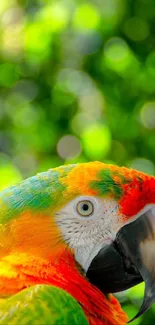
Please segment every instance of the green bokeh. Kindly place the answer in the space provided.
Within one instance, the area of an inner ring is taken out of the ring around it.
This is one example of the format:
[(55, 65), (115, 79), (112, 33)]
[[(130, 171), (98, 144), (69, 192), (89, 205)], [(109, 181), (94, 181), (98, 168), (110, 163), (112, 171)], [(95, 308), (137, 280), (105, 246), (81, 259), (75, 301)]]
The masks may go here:
[[(150, 174), (155, 174), (155, 38), (154, 34), (155, 6), (154, 0), (104, 0), (100, 1), (56, 0), (0, 0), (0, 180), (0, 190), (38, 172), (63, 164), (96, 160), (123, 165), (141, 170)], [(134, 316), (141, 304), (144, 286), (140, 285), (118, 296), (123, 306), (130, 318)], [(148, 313), (137, 320), (133, 324), (154, 325), (155, 311), (154, 305)]]

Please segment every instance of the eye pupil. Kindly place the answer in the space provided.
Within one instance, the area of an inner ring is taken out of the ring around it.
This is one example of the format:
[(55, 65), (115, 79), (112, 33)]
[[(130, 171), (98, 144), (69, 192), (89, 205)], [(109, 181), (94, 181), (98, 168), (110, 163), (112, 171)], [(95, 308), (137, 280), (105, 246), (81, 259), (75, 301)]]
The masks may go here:
[(78, 201), (78, 205), (77, 203), (76, 209), (79, 214), (84, 217), (88, 217), (92, 215), (94, 211), (94, 206), (92, 202), (88, 200), (84, 200), (79, 202)]
[(83, 209), (84, 211), (88, 211), (89, 207), (88, 204), (84, 203), (86, 204), (83, 204)]

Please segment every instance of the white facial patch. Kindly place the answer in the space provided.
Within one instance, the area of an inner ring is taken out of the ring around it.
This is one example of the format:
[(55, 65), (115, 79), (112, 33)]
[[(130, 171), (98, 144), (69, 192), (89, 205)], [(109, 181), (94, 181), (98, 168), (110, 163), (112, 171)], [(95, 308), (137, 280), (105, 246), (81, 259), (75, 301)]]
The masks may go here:
[(56, 222), (58, 225), (64, 239), (68, 244), (70, 248), (74, 248), (75, 258), (86, 272), (90, 264), (93, 259), (104, 245), (113, 241), (119, 228), (122, 226), (122, 217), (119, 210), (119, 206), (117, 202), (113, 199), (107, 198), (102, 198), (91, 196), (79, 196), (71, 201), (57, 213), (55, 215)]

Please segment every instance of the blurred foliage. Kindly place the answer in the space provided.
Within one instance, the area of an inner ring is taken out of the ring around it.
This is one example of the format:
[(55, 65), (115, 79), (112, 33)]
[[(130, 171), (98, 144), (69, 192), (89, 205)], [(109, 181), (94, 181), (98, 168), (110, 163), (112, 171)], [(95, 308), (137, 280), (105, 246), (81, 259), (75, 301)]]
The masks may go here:
[[(151, 174), (155, 174), (155, 38), (155, 0), (94, 0), (90, 1), (66, 0), (0, 0), (0, 167), (1, 189), (37, 172), (62, 164), (98, 160), (129, 166)], [(143, 293), (143, 284), (118, 295), (130, 318), (134, 316), (141, 304)], [(132, 324), (153, 324), (155, 317), (155, 306), (148, 312)]]

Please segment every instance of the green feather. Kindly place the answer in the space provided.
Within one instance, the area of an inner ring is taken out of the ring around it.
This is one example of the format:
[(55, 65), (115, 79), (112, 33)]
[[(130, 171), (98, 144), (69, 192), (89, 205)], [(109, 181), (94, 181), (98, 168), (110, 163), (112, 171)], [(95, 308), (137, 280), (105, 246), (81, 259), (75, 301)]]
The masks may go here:
[[(60, 174), (61, 168), (58, 170), (50, 170), (29, 178), (19, 183), (18, 184), (0, 192), (0, 225), (8, 222), (16, 216), (22, 212), (30, 210), (37, 211), (41, 211), (49, 208), (56, 205), (59, 198), (59, 204), (61, 204), (61, 200), (63, 200), (62, 194), (65, 189), (65, 187), (61, 182), (60, 178)], [(74, 167), (74, 165), (66, 166), (66, 168), (63, 167), (63, 172), (61, 172), (61, 177), (65, 177), (66, 173)]]
[[(111, 170), (107, 168), (103, 170), (101, 170), (98, 174), (98, 179), (97, 181), (93, 181), (90, 183), (90, 187), (98, 191), (99, 195), (109, 195), (111, 192), (115, 198), (116, 199), (120, 199), (123, 194), (122, 185), (123, 184), (128, 182), (130, 181), (125, 178), (124, 178), (123, 174), (118, 173), (115, 171), (111, 171)], [(118, 176), (120, 180), (120, 182), (118, 183), (114, 180), (114, 176)]]
[(53, 286), (43, 285), (35, 285), (35, 286), (27, 288), (11, 297), (0, 303), (0, 325), (18, 325), (16, 324), (25, 325), (88, 325), (88, 323), (81, 307), (73, 297), (69, 294), (63, 290)]

